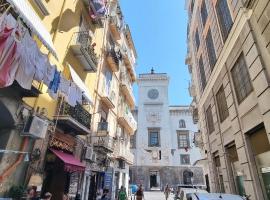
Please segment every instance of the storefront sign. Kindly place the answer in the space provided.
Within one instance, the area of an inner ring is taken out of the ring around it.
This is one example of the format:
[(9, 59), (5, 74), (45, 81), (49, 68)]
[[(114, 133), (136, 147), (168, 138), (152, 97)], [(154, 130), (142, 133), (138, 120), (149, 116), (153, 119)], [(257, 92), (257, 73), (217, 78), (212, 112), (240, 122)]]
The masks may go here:
[(57, 132), (56, 132), (52, 138), (51, 137), (50, 143), (50, 147), (54, 147), (59, 148), (63, 150), (70, 151), (68, 152), (72, 152), (74, 151), (75, 143), (75, 138), (74, 138), (70, 135)]

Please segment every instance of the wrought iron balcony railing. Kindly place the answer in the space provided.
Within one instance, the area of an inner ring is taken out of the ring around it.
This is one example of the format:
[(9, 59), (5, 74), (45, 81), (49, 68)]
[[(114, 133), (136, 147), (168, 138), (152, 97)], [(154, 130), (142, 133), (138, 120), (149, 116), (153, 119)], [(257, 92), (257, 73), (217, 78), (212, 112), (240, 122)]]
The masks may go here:
[(74, 107), (71, 106), (67, 103), (59, 99), (58, 104), (58, 108), (59, 112), (55, 117), (60, 125), (65, 126), (66, 129), (71, 131), (72, 130), (79, 134), (83, 132), (87, 134), (90, 133), (91, 114), (86, 110), (84, 109), (82, 105), (78, 104)]
[(108, 135), (106, 136), (93, 136), (92, 138), (93, 146), (98, 150), (104, 151), (104, 150), (108, 152), (113, 152), (115, 147), (115, 143), (114, 138)]
[(70, 45), (76, 57), (78, 57), (78, 58), (85, 69), (85, 70), (90, 71), (96, 71), (98, 62), (98, 59), (93, 46), (92, 43), (92, 39), (88, 31), (82, 31), (80, 32), (76, 32), (74, 33), (72, 38), (71, 45)]

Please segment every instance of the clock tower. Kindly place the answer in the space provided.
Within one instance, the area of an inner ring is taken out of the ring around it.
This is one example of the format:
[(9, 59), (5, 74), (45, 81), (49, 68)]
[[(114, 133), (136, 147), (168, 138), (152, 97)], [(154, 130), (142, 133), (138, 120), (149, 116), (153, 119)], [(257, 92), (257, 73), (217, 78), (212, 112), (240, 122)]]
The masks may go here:
[(138, 107), (133, 113), (138, 122), (137, 133), (131, 138), (131, 147), (135, 157), (134, 164), (131, 168), (131, 183), (142, 184), (146, 190), (153, 189), (162, 189), (167, 183), (171, 185), (184, 184), (190, 184), (191, 177), (189, 176), (191, 171), (199, 176), (193, 178), (198, 183), (202, 183), (202, 169), (196, 168), (190, 165), (200, 158), (199, 150), (192, 147), (192, 143), (197, 127), (192, 120), (192, 115), (189, 106), (170, 106), (168, 96), (169, 76), (165, 73), (154, 73), (153, 69), (150, 73), (140, 74), (137, 80), (138, 84)]
[(138, 80), (139, 91), (138, 114), (138, 127), (136, 137), (137, 144), (140, 145), (140, 150), (137, 151), (136, 164), (140, 165), (149, 166), (161, 166), (159, 165), (167, 166), (171, 165), (171, 149), (170, 147), (171, 143), (170, 132), (169, 109), (168, 92), (169, 78), (167, 74), (163, 73), (155, 73), (152, 69), (151, 73), (144, 74), (140, 74)]

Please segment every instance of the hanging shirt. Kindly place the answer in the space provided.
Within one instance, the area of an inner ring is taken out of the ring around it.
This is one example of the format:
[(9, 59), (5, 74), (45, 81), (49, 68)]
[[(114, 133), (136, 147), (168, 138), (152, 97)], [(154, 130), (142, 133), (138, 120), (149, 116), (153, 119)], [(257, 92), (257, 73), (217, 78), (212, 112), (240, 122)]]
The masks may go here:
[(53, 91), (55, 92), (53, 93), (57, 93), (60, 82), (60, 72), (59, 72), (55, 69), (54, 77), (49, 86), (49, 89)]
[(77, 92), (77, 86), (72, 82), (70, 85), (68, 99), (68, 104), (74, 107), (75, 105), (76, 107), (77, 99), (78, 99)]
[(44, 84), (47, 84), (45, 85), (49, 86), (54, 77), (54, 73), (56, 69), (56, 67), (49, 64), (46, 69), (45, 75), (43, 80)]
[(70, 81), (66, 79), (65, 78), (62, 74), (60, 77), (60, 79), (59, 90), (65, 98), (67, 102), (68, 98), (70, 85)]
[(18, 52), (20, 53), (19, 60), (19, 65), (16, 74), (15, 78), (16, 80), (22, 88), (30, 90), (32, 85), (33, 80), (36, 69), (35, 68), (35, 56), (36, 52), (34, 48), (34, 42), (28, 32), (26, 32), (20, 46), (19, 45)]
[(46, 71), (47, 73), (47, 68), (50, 67), (50, 64), (46, 55), (45, 55), (40, 52), (39, 51), (36, 44), (35, 43), (35, 47), (33, 47), (37, 50), (37, 54), (35, 58), (35, 72), (34, 79), (40, 82), (44, 80), (45, 79)]

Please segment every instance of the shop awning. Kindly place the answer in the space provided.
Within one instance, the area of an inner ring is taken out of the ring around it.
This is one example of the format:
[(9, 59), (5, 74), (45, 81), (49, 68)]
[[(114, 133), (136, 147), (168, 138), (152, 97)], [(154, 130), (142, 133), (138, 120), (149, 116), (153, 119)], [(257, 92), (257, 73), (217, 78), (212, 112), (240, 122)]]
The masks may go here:
[(88, 91), (87, 87), (86, 86), (83, 82), (79, 76), (74, 70), (70, 64), (69, 67), (69, 68), (73, 82), (82, 90), (83, 94), (83, 95), (87, 100), (87, 102), (88, 100), (90, 104), (94, 104), (93, 103), (91, 96)]
[(85, 165), (82, 163), (72, 155), (65, 153), (64, 152), (52, 149), (50, 149), (56, 156), (64, 162), (65, 171), (72, 172), (80, 171), (84, 171), (85, 169)]
[(7, 0), (12, 6), (18, 13), (20, 17), (31, 30), (42, 42), (51, 53), (57, 58), (56, 50), (55, 50), (50, 34), (42, 23), (42, 22), (27, 2), (27, 0)]

